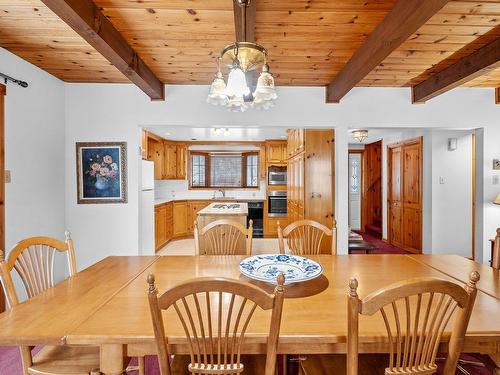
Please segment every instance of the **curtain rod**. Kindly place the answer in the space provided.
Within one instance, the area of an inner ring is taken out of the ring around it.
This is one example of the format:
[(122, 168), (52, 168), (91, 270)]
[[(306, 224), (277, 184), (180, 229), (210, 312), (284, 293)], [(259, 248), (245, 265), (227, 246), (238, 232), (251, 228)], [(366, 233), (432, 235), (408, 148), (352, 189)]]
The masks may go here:
[(0, 73), (0, 77), (4, 79), (6, 85), (8, 81), (10, 81), (24, 88), (26, 88), (28, 87), (28, 83), (24, 81), (15, 79), (9, 76), (2, 73)]

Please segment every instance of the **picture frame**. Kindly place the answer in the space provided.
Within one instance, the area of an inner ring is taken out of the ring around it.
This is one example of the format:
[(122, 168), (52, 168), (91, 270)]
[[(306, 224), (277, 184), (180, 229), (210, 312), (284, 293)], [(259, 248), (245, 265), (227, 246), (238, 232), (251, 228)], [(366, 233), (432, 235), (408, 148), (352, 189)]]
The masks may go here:
[(76, 142), (77, 185), (77, 204), (84, 204), (127, 203), (128, 199), (127, 190), (127, 142)]

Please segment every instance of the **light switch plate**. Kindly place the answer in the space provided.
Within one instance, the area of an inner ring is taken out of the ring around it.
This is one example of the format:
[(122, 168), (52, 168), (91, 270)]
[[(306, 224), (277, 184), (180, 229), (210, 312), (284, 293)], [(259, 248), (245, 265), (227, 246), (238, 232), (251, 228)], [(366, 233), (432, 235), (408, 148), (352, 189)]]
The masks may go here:
[(500, 159), (493, 159), (493, 170), (500, 170)]
[(4, 175), (5, 183), (11, 183), (11, 171), (9, 170), (5, 170)]
[(441, 176), (439, 178), (439, 183), (441, 184), (445, 184), (445, 178)]

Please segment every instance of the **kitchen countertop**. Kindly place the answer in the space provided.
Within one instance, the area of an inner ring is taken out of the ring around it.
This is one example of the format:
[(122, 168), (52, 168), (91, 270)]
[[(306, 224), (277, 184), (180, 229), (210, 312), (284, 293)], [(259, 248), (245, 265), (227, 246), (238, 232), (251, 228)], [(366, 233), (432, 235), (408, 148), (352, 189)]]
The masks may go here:
[(248, 207), (247, 203), (238, 203), (239, 207), (235, 208), (218, 208), (214, 206), (221, 204), (218, 202), (214, 202), (205, 208), (199, 211), (197, 215), (208, 216), (214, 216), (218, 215), (225, 216), (248, 216)]
[(266, 199), (252, 198), (243, 199), (237, 198), (219, 198), (215, 199), (207, 198), (193, 198), (177, 197), (172, 198), (155, 198), (154, 202), (155, 206), (161, 205), (169, 202), (180, 201), (202, 201), (225, 202), (264, 202)]

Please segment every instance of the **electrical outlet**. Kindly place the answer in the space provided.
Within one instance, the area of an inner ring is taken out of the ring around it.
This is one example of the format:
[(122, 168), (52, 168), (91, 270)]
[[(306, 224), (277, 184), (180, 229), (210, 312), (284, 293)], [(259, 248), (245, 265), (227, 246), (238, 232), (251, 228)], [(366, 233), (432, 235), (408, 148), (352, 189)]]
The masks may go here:
[(440, 176), (439, 179), (439, 183), (441, 184), (445, 184), (445, 178), (442, 176)]
[(5, 170), (4, 175), (5, 183), (11, 183), (11, 171), (9, 170)]

